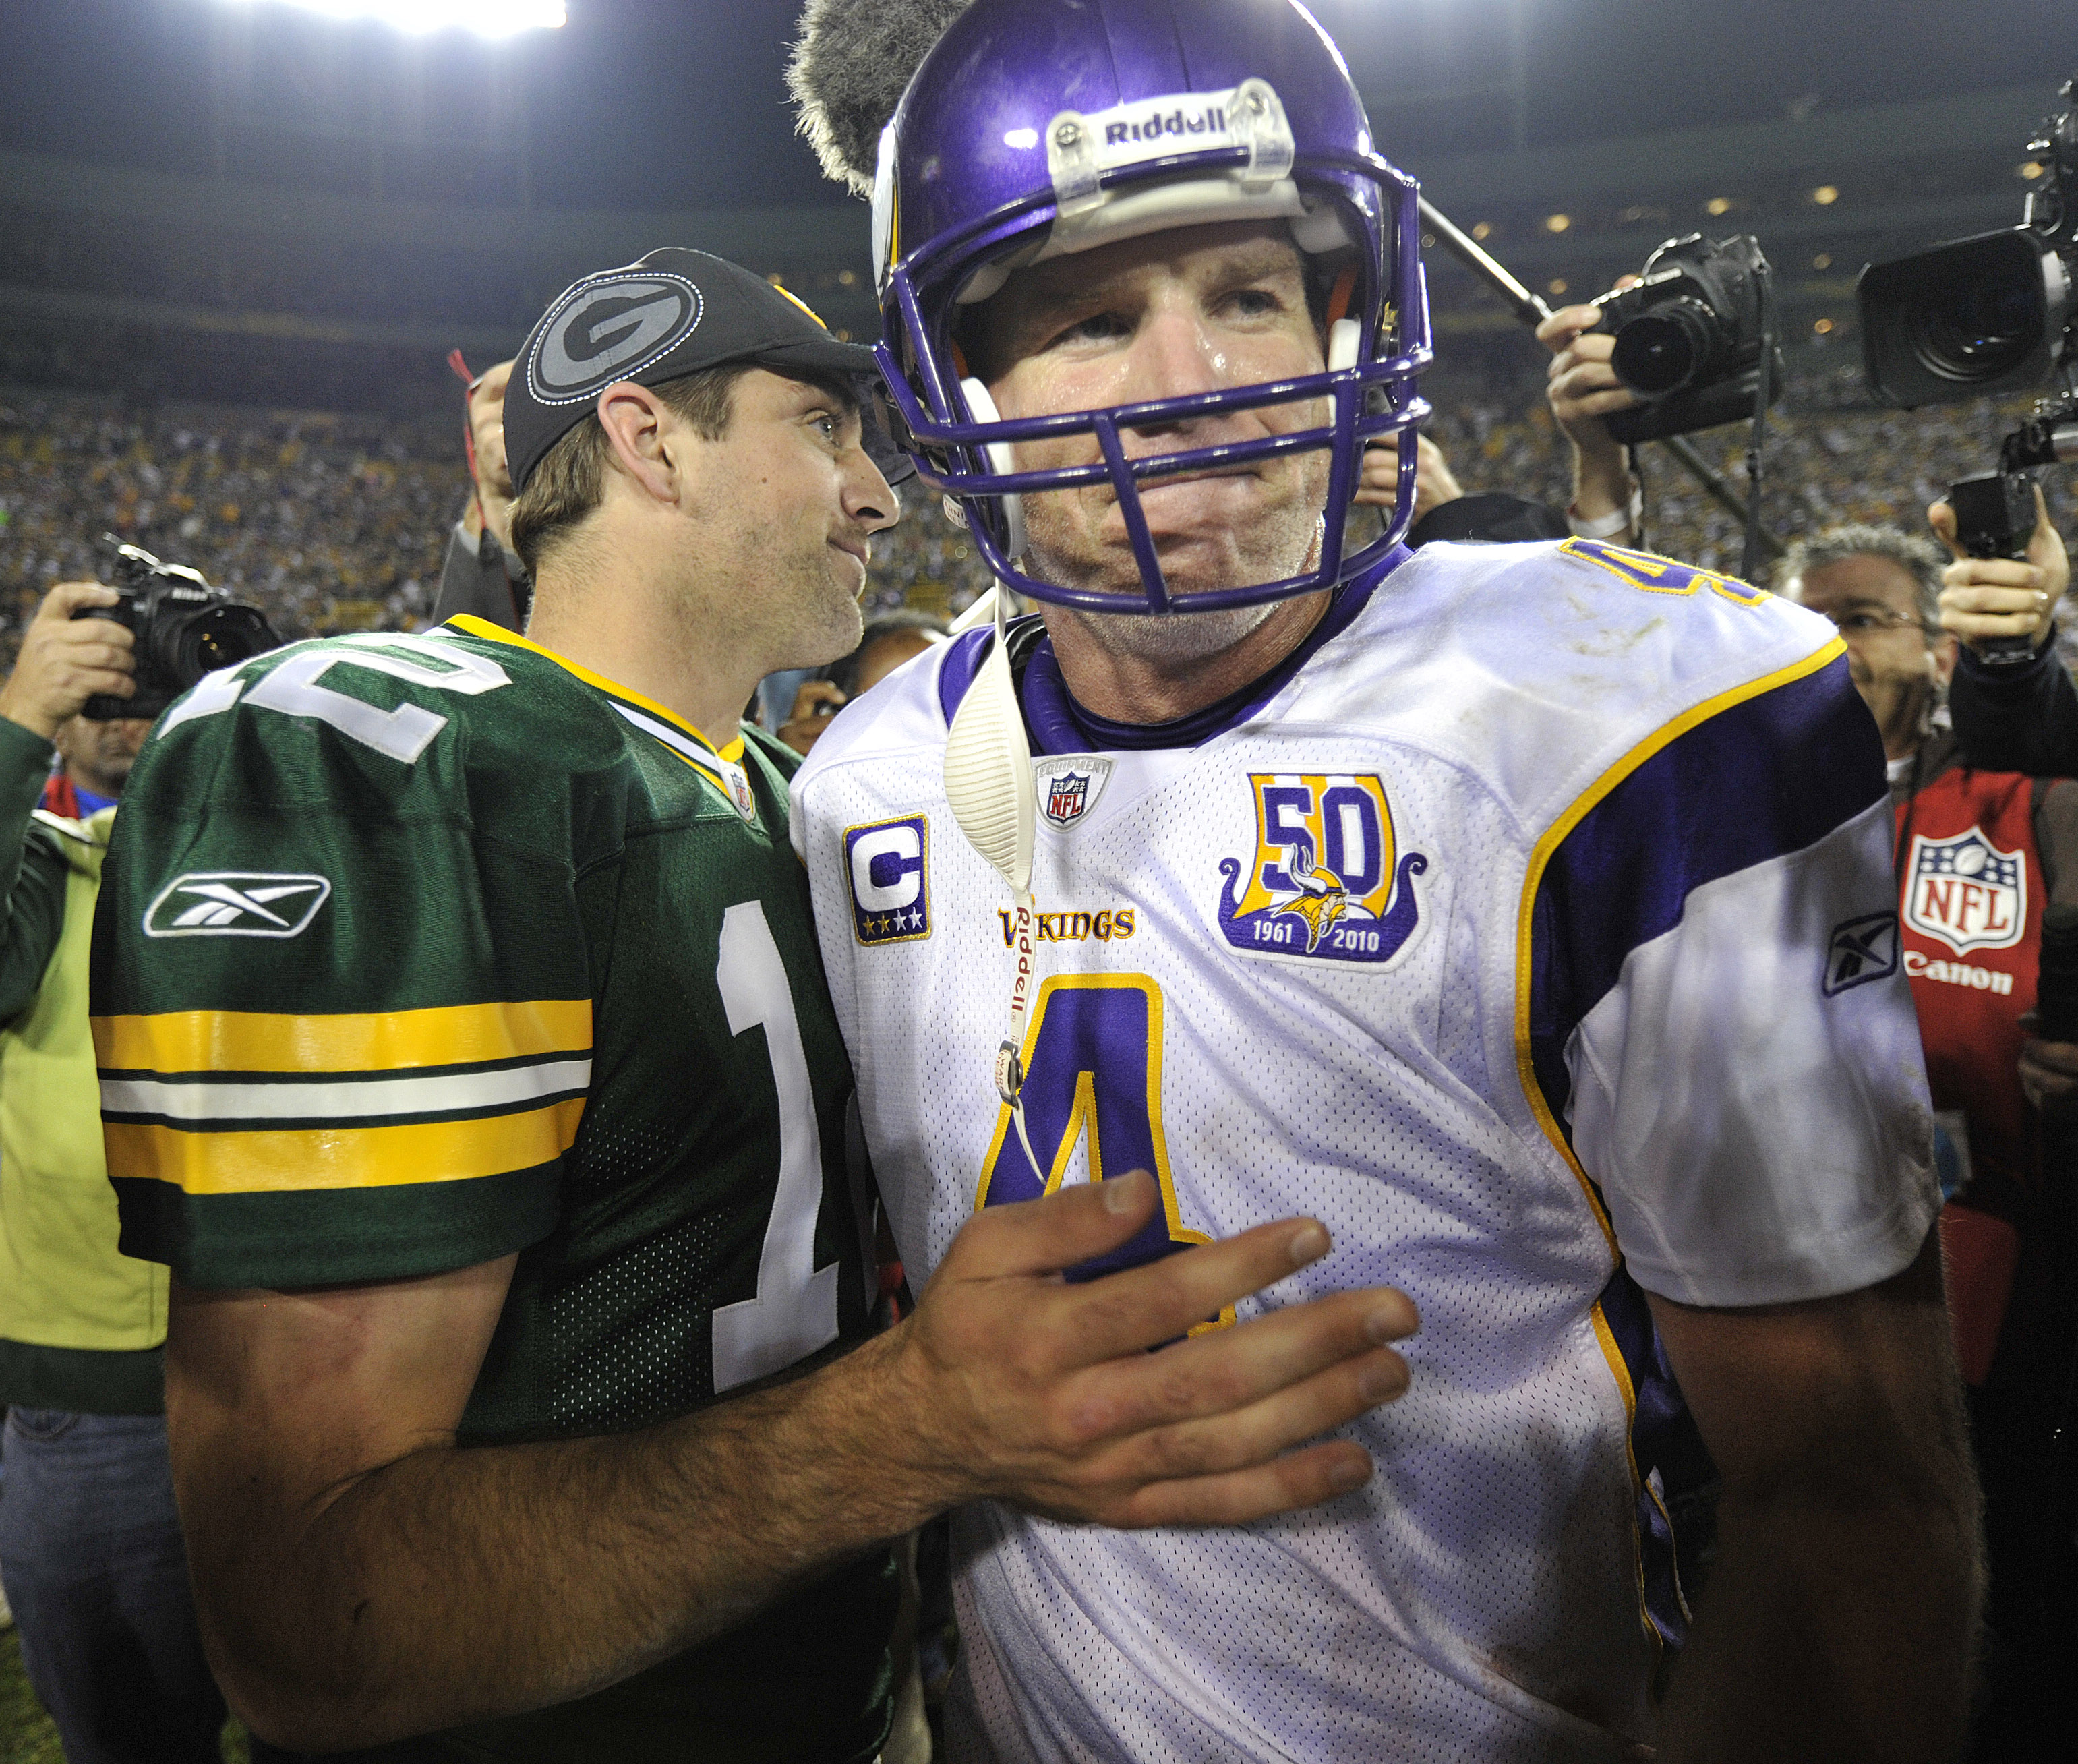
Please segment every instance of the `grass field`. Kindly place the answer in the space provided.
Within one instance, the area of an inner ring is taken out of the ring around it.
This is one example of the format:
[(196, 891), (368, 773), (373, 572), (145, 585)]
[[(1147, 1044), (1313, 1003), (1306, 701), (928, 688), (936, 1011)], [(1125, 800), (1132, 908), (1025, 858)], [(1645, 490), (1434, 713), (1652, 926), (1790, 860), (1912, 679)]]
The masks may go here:
[[(0, 1764), (64, 1764), (64, 1755), (55, 1731), (30, 1687), (23, 1668), (16, 1632), (10, 1628), (0, 1637)], [(222, 1749), (226, 1764), (247, 1764), (248, 1748), (244, 1728), (235, 1720), (227, 1724)]]

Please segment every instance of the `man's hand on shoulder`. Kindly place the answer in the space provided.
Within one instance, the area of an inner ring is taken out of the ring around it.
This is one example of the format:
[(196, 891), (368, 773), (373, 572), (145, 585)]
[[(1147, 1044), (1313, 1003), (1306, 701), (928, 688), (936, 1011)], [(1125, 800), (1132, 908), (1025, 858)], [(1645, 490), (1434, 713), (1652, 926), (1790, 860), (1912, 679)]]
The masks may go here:
[(964, 1226), (908, 1320), (889, 1341), (891, 1381), (920, 1478), (937, 1483), (941, 1504), (993, 1496), (1054, 1518), (1124, 1526), (1237, 1523), (1325, 1501), (1362, 1484), (1372, 1470), (1367, 1453), (1351, 1441), (1304, 1444), (1404, 1392), (1409, 1369), (1387, 1343), (1413, 1333), (1419, 1320), (1405, 1295), (1385, 1287), (1351, 1290), (1184, 1339), (1195, 1325), (1320, 1259), (1330, 1247), (1325, 1228), (1304, 1218), (1283, 1220), (1084, 1283), (1066, 1282), (1060, 1273), (1127, 1242), (1156, 1211), (1158, 1189), (1142, 1172), (1029, 1202), (983, 1210)]
[(106, 619), (73, 617), (77, 608), (114, 606), (119, 598), (115, 590), (93, 582), (69, 582), (58, 584), (46, 595), (23, 636), (15, 670), (0, 691), (0, 715), (48, 740), (96, 694), (127, 698), (133, 693), (133, 635), (128, 628)]
[(1972, 558), (1957, 542), (1955, 512), (1944, 499), (1928, 507), (1929, 524), (1956, 561), (1946, 569), (1939, 603), (1942, 628), (1974, 648), (1988, 639), (2026, 636), (2038, 648), (2053, 630), (2055, 607), (2070, 585), (2069, 562), (2061, 536), (2050, 519), (2039, 484), (2034, 488), (2037, 517), (2026, 561)]

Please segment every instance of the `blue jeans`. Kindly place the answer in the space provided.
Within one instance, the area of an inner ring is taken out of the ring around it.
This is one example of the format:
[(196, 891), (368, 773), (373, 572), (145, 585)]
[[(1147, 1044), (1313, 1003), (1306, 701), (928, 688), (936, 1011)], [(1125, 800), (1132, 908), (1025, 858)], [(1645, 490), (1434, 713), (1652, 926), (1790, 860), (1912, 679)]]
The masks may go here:
[(225, 1704), (203, 1657), (172, 1489), (164, 1419), (13, 1408), (4, 1427), (5, 1490), (0, 1493), (0, 1576), (17, 1619), (23, 1659), (30, 1683), (57, 1728), (70, 1764), (218, 1764)]

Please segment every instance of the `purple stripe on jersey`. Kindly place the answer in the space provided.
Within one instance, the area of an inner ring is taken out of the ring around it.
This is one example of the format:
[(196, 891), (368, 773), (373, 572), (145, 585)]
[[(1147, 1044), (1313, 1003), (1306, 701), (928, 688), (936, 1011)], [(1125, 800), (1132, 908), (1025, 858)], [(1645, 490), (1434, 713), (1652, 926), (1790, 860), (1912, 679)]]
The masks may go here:
[(960, 634), (945, 646), (938, 677), (938, 691), (942, 713), (949, 728), (958, 707), (977, 675), (993, 637), (993, 626), (984, 625)]
[(1049, 637), (1038, 644), (1024, 672), (1022, 702), (1037, 755), (1190, 748), (1200, 745), (1249, 719), (1282, 690), (1321, 648), (1343, 632), (1357, 617), (1385, 576), (1413, 554), (1403, 544), (1394, 548), (1375, 567), (1342, 588), (1316, 627), (1296, 649), (1271, 670), (1216, 703), (1170, 722), (1152, 724), (1124, 724), (1099, 716), (1074, 702), (1061, 673)]
[(1532, 1061), (1554, 1120), (1563, 1124), (1571, 1089), (1563, 1049), (1574, 1029), (1614, 985), (1627, 955), (1678, 924), (1690, 893), (1707, 882), (1809, 846), (1887, 794), (1881, 741), (1842, 657), (1822, 669), (1721, 712), (1673, 740), (1614, 788), (1563, 840), (1545, 870), (1533, 908), (1529, 1020)]
[(1667, 1648), (1677, 1651), (1684, 1645), (1689, 1616), (1686, 1593), (1701, 1585), (1701, 1566), (1714, 1542), (1719, 1474), (1679, 1386), (1642, 1288), (1620, 1265), (1597, 1301), (1633, 1387), (1631, 1449), (1639, 1480), (1634, 1518), (1640, 1549), (1643, 1600), (1649, 1620)]

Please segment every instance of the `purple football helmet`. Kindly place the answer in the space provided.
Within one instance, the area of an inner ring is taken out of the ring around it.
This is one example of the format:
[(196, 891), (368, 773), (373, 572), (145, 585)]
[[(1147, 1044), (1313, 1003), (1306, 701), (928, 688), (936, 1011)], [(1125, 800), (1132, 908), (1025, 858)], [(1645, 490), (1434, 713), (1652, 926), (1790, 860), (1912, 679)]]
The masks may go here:
[[(955, 499), (984, 558), (999, 579), (1025, 594), (1094, 611), (1162, 613), (1253, 604), (1338, 586), (1379, 561), (1405, 532), (1414, 505), (1415, 448), (1403, 448), (1394, 511), (1379, 537), (1346, 556), (1342, 519), (1325, 519), (1316, 568), (1274, 582), (1170, 593), (1138, 495), (1142, 480), (1317, 448), (1330, 450), (1329, 511), (1349, 507), (1366, 442), (1409, 432), (1429, 408), (1416, 394), (1416, 373), (1432, 359), (1429, 314), (1418, 253), (1417, 185), (1375, 152), (1365, 113), (1338, 51), (1296, 0), (978, 0), (948, 28), (916, 72), (880, 142), (873, 216), (883, 327), (879, 361), (923, 483)], [(953, 336), (963, 311), (991, 295), (1021, 265), (1173, 227), (1237, 220), (1284, 222), (1325, 298), (1326, 372), (1097, 410), (1001, 420), (980, 380), (967, 377)], [(1110, 479), (1142, 578), (1141, 597), (1062, 586), (1024, 573), (1021, 495)], [(1120, 435), (1133, 427), (1310, 398), (1327, 399), (1329, 425), (1129, 458)], [(1009, 444), (1073, 434), (1094, 434), (1102, 457), (1083, 465), (1016, 471)]]

